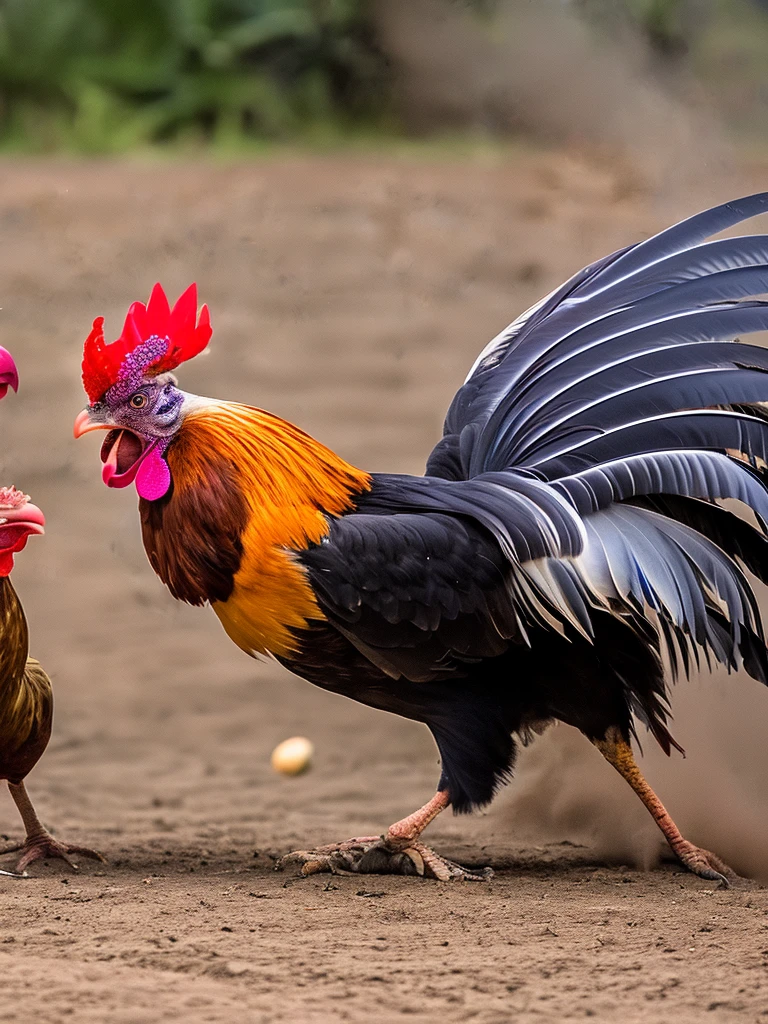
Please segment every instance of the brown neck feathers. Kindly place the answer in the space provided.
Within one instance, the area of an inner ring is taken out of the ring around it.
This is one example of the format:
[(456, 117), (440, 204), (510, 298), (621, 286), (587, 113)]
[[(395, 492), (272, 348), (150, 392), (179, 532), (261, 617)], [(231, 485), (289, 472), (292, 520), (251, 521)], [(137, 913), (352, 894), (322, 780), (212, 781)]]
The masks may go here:
[(270, 560), (276, 550), (299, 550), (320, 540), (327, 531), (327, 516), (339, 515), (351, 508), (354, 495), (370, 488), (370, 476), (349, 464), (294, 425), (259, 409), (215, 401), (189, 414), (166, 452), (173, 485), (163, 500), (140, 503), (144, 543), (152, 566), (176, 597), (192, 604), (227, 602), (246, 553), (251, 564)]

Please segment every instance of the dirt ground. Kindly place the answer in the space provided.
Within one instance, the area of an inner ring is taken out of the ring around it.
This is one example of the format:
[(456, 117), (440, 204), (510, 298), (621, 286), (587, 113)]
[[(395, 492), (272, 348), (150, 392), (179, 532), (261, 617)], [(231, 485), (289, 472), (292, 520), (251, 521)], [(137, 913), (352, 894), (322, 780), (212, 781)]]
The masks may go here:
[[(431, 1021), (504, 1024), (508, 1021), (742, 1022), (768, 1020), (768, 892), (753, 882), (725, 892), (658, 860), (658, 838), (632, 794), (569, 729), (552, 730), (522, 758), (520, 777), (483, 816), (438, 819), (429, 832), (435, 847), (464, 863), (493, 865), (493, 882), (447, 885), (416, 879), (275, 874), (273, 858), (293, 848), (379, 830), (429, 797), (439, 774), (435, 749), (424, 729), (316, 690), (274, 666), (250, 661), (229, 642), (212, 613), (175, 604), (148, 567), (141, 547), (133, 489), (108, 492), (101, 483), (96, 440), (71, 441), (71, 421), (84, 402), (78, 379), (81, 343), (97, 313), (116, 337), (129, 301), (146, 297), (156, 278), (174, 295), (196, 278), (217, 328), (210, 352), (181, 370), (187, 389), (265, 406), (297, 422), (364, 468), (420, 472), (451, 396), (480, 348), (517, 313), (584, 263), (698, 208), (766, 185), (766, 168), (754, 164), (712, 181), (703, 167), (700, 193), (641, 189), (632, 177), (561, 154), (522, 152), (485, 160), (277, 158), (251, 164), (7, 163), (0, 165), (0, 340), (17, 358), (23, 387), (2, 404), (3, 482), (23, 487), (46, 512), (49, 532), (18, 557), (14, 579), (31, 621), (33, 650), (54, 677), (58, 720), (49, 750), (28, 781), (41, 814), (60, 836), (99, 847), (110, 860), (74, 873), (59, 864), (36, 865), (29, 880), (0, 879), (0, 1020), (97, 1024)], [(670, 763), (649, 751), (648, 773), (692, 839), (713, 845), (742, 872), (768, 878), (767, 694), (745, 678), (680, 684), (678, 734), (690, 756)], [(313, 770), (296, 780), (273, 775), (268, 756), (278, 740), (307, 734), (317, 746)], [(15, 837), (19, 824), (10, 799), (2, 798), (0, 830)]]

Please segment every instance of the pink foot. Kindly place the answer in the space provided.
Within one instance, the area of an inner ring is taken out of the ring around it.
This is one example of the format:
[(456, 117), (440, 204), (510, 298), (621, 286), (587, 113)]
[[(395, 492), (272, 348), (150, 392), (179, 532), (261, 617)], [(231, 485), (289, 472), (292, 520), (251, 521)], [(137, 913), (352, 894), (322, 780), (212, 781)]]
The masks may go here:
[(687, 841), (673, 845), (673, 850), (681, 862), (688, 870), (702, 878), (719, 882), (719, 888), (729, 888), (732, 881), (738, 880), (740, 876), (716, 855)]
[(11, 845), (0, 851), (0, 856), (12, 852), (23, 851), (17, 863), (16, 870), (19, 874), (23, 874), (28, 866), (37, 860), (50, 859), (62, 859), (72, 870), (78, 870), (78, 866), (70, 859), (70, 855), (77, 855), (102, 862), (106, 862), (105, 858), (98, 852), (86, 847), (60, 842), (46, 831), (22, 842)]

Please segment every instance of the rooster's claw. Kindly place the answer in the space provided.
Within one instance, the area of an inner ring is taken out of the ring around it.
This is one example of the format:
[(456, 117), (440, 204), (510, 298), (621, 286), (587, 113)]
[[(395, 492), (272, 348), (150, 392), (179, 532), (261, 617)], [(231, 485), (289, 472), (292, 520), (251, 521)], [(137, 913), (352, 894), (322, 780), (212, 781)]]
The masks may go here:
[[(79, 871), (79, 866), (70, 859), (70, 855), (77, 855), (105, 863), (106, 859), (98, 852), (87, 847), (62, 842), (54, 838), (50, 833), (45, 832), (39, 835), (0, 850), (0, 856), (12, 852), (23, 851), (17, 863), (15, 877), (27, 877), (26, 868), (35, 861), (47, 859), (62, 859), (72, 870)], [(3, 874), (14, 875), (14, 872), (4, 872)]]
[(347, 874), (386, 874), (413, 875), (444, 881), (456, 880), (483, 881), (489, 880), (493, 873), (489, 867), (473, 872), (443, 857), (417, 839), (396, 845), (386, 841), (385, 837), (363, 837), (321, 847), (308, 851), (296, 851), (288, 854), (278, 861), (276, 866), (278, 871), (291, 864), (301, 864), (301, 873), (306, 876), (318, 873)]

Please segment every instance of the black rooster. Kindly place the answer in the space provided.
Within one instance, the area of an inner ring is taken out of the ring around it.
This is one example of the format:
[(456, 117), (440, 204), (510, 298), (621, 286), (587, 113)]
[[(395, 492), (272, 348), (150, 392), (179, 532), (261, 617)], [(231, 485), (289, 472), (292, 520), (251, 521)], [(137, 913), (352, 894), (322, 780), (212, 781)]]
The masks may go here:
[[(524, 314), (486, 347), (454, 400), (424, 477), (364, 474), (288, 423), (259, 410), (181, 392), (168, 372), (204, 347), (211, 332), (206, 309), (196, 325), (194, 291), (187, 291), (172, 312), (157, 286), (147, 307), (134, 303), (119, 342), (106, 346), (98, 319), (84, 351), (84, 381), (92, 405), (77, 419), (76, 434), (100, 427), (112, 430), (102, 449), (104, 479), (111, 487), (137, 483), (145, 544), (151, 563), (175, 596), (195, 604), (210, 602), (232, 639), (250, 653), (271, 653), (301, 677), (356, 700), (427, 724), (443, 759), (437, 796), (382, 835), (290, 855), (308, 871), (331, 870), (419, 872), (443, 879), (472, 876), (421, 843), (422, 829), (448, 804), (461, 813), (486, 804), (512, 773), (517, 741), (556, 719), (579, 728), (639, 794), (684, 866), (705, 878), (726, 882), (729, 870), (717, 857), (686, 842), (640, 773), (629, 745), (639, 721), (668, 753), (677, 744), (668, 731), (668, 697), (661, 659), (665, 651), (675, 672), (688, 673), (703, 658), (768, 681), (768, 661), (760, 612), (746, 570), (768, 581), (768, 420), (760, 403), (768, 400), (768, 350), (736, 343), (738, 335), (768, 329), (768, 303), (752, 297), (768, 291), (768, 237), (760, 235), (706, 242), (707, 238), (768, 209), (768, 192), (714, 208), (588, 267)], [(735, 498), (754, 516), (749, 523), (718, 503)]]

